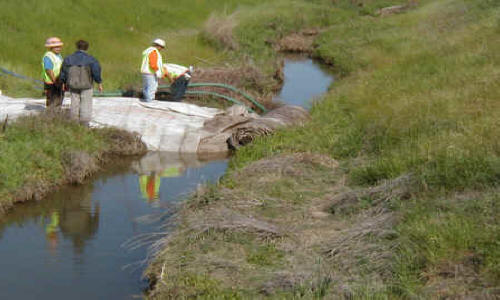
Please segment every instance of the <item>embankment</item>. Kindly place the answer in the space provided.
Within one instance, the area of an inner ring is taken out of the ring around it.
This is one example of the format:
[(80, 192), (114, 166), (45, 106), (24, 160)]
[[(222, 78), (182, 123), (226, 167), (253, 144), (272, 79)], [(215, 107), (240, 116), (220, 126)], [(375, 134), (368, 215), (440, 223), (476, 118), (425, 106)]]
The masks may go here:
[(500, 237), (499, 158), (499, 89), (500, 42), (498, 38), (500, 7), (497, 1), (466, 1), (449, 0), (412, 2), (393, 14), (379, 8), (403, 3), (399, 1), (278, 1), (257, 6), (230, 16), (231, 30), (221, 31), (218, 41), (234, 51), (253, 55), (256, 60), (273, 60), (275, 46), (285, 37), (319, 27), (310, 52), (332, 64), (343, 77), (323, 99), (311, 108), (312, 120), (303, 126), (278, 132), (239, 150), (231, 162), (231, 169), (218, 185), (201, 188), (176, 214), (177, 229), (165, 239), (155, 244), (156, 255), (147, 272), (152, 281), (151, 299), (194, 297), (261, 298), (350, 298), (355, 297), (408, 298), (413, 297), (496, 298), (500, 291), (500, 253), (497, 241)]
[(0, 216), (16, 203), (34, 199), (39, 200), (48, 192), (64, 184), (80, 183), (117, 155), (140, 155), (145, 153), (146, 148), (138, 136), (125, 131), (111, 128), (99, 129), (90, 129), (69, 121), (66, 115), (61, 112), (47, 112), (34, 116), (21, 117), (14, 121), (5, 123), (0, 133)]

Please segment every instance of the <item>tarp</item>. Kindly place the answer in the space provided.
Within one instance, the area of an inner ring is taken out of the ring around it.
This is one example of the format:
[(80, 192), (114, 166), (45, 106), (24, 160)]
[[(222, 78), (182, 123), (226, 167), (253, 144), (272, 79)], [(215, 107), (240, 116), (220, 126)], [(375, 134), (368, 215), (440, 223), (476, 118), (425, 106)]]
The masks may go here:
[[(92, 118), (90, 125), (94, 127), (111, 126), (138, 133), (149, 150), (157, 151), (184, 152), (196, 153), (198, 144), (197, 140), (185, 140), (186, 134), (191, 131), (197, 132), (203, 125), (205, 121), (212, 118), (217, 114), (224, 112), (216, 108), (201, 107), (187, 103), (154, 101), (150, 103), (142, 102), (136, 98), (126, 98), (110, 97), (108, 98), (94, 98)], [(23, 98), (17, 99), (0, 96), (0, 121), (5, 119), (8, 114), (10, 121), (20, 116), (39, 112), (44, 110), (45, 100)], [(63, 108), (69, 108), (70, 99), (66, 98), (63, 103)]]

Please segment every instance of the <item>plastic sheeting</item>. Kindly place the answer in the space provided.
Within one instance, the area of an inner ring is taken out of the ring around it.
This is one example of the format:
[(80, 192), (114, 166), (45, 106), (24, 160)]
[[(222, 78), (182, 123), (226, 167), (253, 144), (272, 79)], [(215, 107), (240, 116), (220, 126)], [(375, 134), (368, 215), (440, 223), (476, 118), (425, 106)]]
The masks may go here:
[[(110, 126), (115, 127), (139, 134), (149, 150), (185, 153), (197, 153), (201, 154), (227, 152), (231, 148), (237, 148), (250, 142), (257, 136), (268, 134), (282, 127), (300, 124), (308, 120), (309, 114), (305, 109), (295, 106), (283, 106), (269, 112), (263, 116), (248, 112), (243, 106), (233, 106), (224, 111), (214, 108), (202, 107), (187, 103), (156, 101), (145, 103), (136, 98), (94, 98), (92, 119), (90, 126), (99, 127)], [(38, 112), (43, 111), (45, 100), (25, 99), (16, 99), (0, 96), (0, 121), (5, 119), (8, 114), (10, 119)], [(70, 99), (64, 99), (63, 108), (68, 108), (70, 104)]]
[[(90, 126), (96, 127), (105, 126), (111, 126), (138, 133), (149, 150), (162, 151), (196, 153), (198, 149), (199, 140), (196, 133), (203, 126), (205, 121), (224, 111), (218, 109), (198, 106), (186, 103), (155, 101), (147, 103), (135, 98), (114, 98), (94, 98), (92, 119)], [(4, 120), (7, 116), (11, 120), (21, 116), (39, 112), (44, 110), (45, 100), (21, 98), (15, 99), (0, 95), (0, 120)], [(70, 100), (66, 98), (63, 103), (63, 108), (69, 108)]]

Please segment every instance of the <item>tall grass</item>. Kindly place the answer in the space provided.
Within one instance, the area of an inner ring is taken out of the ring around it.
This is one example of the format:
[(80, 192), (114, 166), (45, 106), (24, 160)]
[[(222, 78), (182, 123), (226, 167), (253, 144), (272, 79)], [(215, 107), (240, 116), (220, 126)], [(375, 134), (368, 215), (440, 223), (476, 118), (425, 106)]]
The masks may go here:
[[(202, 0), (168, 1), (151, 0), (143, 1), (105, 1), (91, 0), (82, 2), (49, 0), (45, 1), (19, 1), (7, 0), (2, 2), (0, 13), (0, 64), (14, 71), (38, 79), (41, 72), (41, 57), (45, 50), (43, 46), (46, 37), (59, 36), (66, 43), (62, 55), (70, 55), (74, 50), (75, 41), (82, 38), (90, 42), (89, 52), (99, 59), (103, 68), (104, 85), (109, 90), (141, 81), (138, 72), (141, 59), (141, 53), (155, 37), (161, 37), (167, 40), (167, 48), (164, 55), (167, 61), (187, 65), (203, 65), (207, 61), (219, 64), (225, 57), (218, 53), (199, 38), (197, 31), (212, 11), (230, 12), (243, 5), (254, 5), (263, 1), (249, 1), (224, 0), (208, 1)], [(26, 89), (24, 84), (20, 80), (8, 81), (0, 75), (0, 88), (7, 94), (19, 94), (19, 90), (36, 95), (40, 95), (31, 89)]]
[(383, 297), (441, 296), (446, 297), (488, 297), (498, 283), (499, 246), (497, 242), (499, 233), (498, 186), (500, 179), (500, 75), (500, 1), (445, 0), (440, 1), (421, 1), (419, 8), (385, 18), (364, 17), (365, 11), (349, 8), (349, 3), (341, 2), (335, 8), (349, 9), (352, 17), (338, 22), (329, 20), (330, 26), (316, 40), (315, 54), (333, 65), (342, 77), (312, 110), (312, 122), (302, 127), (282, 131), (270, 138), (264, 138), (241, 150), (232, 162), (234, 168), (239, 168), (254, 160), (285, 152), (322, 152), (343, 161), (350, 185), (372, 185), (384, 179), (392, 179), (407, 173), (416, 179), (417, 193), (409, 203), (399, 201), (396, 208), (402, 219), (397, 227), (400, 243), (396, 253), (397, 261), (383, 292)]
[(317, 54), (333, 61), (344, 73), (352, 75), (337, 83), (329, 94), (312, 108), (313, 121), (305, 127), (282, 132), (273, 138), (241, 151), (236, 165), (270, 152), (291, 151), (317, 151), (330, 154), (337, 158), (361, 157), (364, 162), (352, 169), (351, 178), (357, 184), (372, 184), (382, 179), (394, 178), (405, 173), (415, 173), (424, 187), (455, 189), (471, 188), (495, 184), (500, 178), (499, 142), (500, 124), (499, 80), (500, 42), (498, 37), (500, 9), (495, 1), (438, 1), (429, 3), (420, 9), (388, 18), (361, 17), (334, 25), (318, 38)]

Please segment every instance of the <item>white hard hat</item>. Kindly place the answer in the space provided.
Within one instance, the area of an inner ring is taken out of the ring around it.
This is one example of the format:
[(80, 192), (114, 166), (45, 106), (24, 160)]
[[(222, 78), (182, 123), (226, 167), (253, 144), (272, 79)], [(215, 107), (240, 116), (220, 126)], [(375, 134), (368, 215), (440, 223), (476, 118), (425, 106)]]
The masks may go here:
[(162, 39), (157, 38), (157, 39), (154, 40), (153, 43), (154, 44), (158, 45), (164, 48), (166, 47), (166, 44), (164, 40)]

